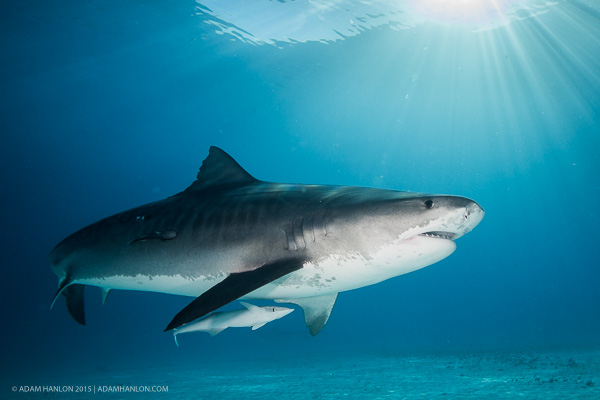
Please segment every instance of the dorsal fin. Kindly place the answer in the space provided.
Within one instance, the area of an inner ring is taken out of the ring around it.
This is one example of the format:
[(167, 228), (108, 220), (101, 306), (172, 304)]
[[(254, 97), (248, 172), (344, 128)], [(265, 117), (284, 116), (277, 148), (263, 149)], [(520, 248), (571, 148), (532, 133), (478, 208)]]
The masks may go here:
[(259, 182), (240, 166), (231, 156), (221, 149), (212, 145), (209, 150), (209, 154), (203, 162), (197, 175), (197, 180), (192, 183), (185, 191), (186, 192), (202, 190), (211, 187), (237, 185), (241, 186), (256, 182)]

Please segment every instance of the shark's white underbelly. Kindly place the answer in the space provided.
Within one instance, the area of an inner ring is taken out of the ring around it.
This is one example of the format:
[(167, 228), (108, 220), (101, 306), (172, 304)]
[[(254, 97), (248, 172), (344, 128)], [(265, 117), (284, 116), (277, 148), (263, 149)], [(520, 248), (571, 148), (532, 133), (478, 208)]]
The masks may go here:
[(417, 236), (407, 240), (399, 241), (381, 249), (377, 252), (367, 257), (358, 253), (351, 253), (343, 255), (334, 254), (318, 262), (307, 262), (301, 270), (281, 278), (254, 291), (245, 296), (246, 298), (269, 299), (301, 298), (325, 295), (356, 289), (378, 283), (393, 277), (408, 273), (435, 263), (447, 257), (454, 252), (456, 246), (454, 241)]
[[(454, 241), (419, 236), (406, 240), (399, 240), (368, 256), (357, 253), (333, 254), (325, 258), (304, 264), (303, 268), (268, 284), (242, 297), (248, 299), (293, 299), (326, 295), (354, 289), (378, 283), (387, 279), (419, 269), (439, 261), (452, 254), (456, 247)], [(110, 289), (151, 291), (171, 294), (197, 297), (226, 278), (224, 273), (216, 276), (203, 276), (192, 278), (176, 275), (159, 275), (149, 276), (145, 275), (129, 276), (119, 275), (79, 280), (78, 283)]]

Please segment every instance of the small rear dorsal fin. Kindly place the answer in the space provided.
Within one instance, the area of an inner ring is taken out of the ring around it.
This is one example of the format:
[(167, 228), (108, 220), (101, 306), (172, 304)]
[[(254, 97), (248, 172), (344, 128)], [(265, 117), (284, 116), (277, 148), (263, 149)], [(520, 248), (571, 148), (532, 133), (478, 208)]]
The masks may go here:
[(203, 162), (197, 175), (197, 180), (192, 183), (184, 192), (200, 191), (210, 187), (228, 186), (231, 185), (237, 185), (241, 186), (253, 183), (258, 181), (240, 166), (231, 156), (221, 149), (212, 145), (209, 150), (209, 154)]

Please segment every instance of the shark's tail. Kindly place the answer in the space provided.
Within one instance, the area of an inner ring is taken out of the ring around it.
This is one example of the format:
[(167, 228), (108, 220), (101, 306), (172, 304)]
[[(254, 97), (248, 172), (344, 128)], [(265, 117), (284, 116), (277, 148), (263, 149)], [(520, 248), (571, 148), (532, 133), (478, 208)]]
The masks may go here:
[(65, 296), (67, 308), (69, 312), (76, 322), (80, 323), (81, 325), (85, 325), (84, 292), (85, 285), (73, 283), (69, 278), (62, 280), (49, 308), (52, 308), (57, 299), (61, 293)]

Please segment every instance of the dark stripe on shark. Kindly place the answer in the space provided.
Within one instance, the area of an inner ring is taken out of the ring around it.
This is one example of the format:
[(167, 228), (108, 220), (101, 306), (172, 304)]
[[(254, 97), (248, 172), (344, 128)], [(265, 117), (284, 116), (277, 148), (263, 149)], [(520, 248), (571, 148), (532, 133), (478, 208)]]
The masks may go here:
[(193, 301), (178, 313), (169, 324), (165, 330), (168, 331), (179, 327), (205, 315), (273, 281), (302, 268), (304, 261), (299, 258), (291, 258), (270, 263), (251, 271), (236, 273), (231, 273), (227, 278), (204, 293)]

